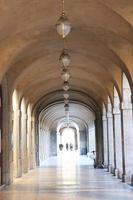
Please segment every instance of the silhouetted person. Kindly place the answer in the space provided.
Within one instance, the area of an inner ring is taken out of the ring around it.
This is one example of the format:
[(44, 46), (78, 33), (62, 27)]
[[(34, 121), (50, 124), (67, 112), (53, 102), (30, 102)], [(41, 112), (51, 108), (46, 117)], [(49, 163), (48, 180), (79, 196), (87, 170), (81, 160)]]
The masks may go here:
[(63, 144), (59, 144), (59, 148), (61, 152), (63, 149)]
[(68, 152), (68, 143), (66, 143), (66, 149)]
[(73, 150), (73, 146), (71, 142), (70, 144), (70, 150), (72, 151)]
[(96, 157), (94, 149), (91, 153), (93, 154), (94, 166), (95, 169), (96, 167)]

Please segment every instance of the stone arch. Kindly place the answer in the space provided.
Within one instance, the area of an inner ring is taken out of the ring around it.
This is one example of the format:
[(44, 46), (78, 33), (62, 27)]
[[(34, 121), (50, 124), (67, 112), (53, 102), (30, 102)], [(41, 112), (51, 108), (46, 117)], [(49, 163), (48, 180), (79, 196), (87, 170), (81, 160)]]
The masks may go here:
[(122, 133), (121, 115), (121, 104), (119, 96), (117, 91), (115, 87), (114, 88), (114, 93), (113, 91), (114, 98), (114, 102), (113, 115), (114, 131), (114, 149), (115, 153), (114, 151), (115, 163), (115, 168), (116, 172), (115, 173), (118, 178), (122, 178), (123, 169), (122, 162), (122, 136), (121, 131)]
[(133, 126), (133, 116), (132, 109), (131, 94), (131, 90), (128, 79), (124, 73), (123, 72), (122, 89), (123, 102), (122, 104), (123, 120), (124, 138), (124, 142), (125, 158), (125, 162), (126, 180), (129, 181), (130, 181), (132, 173), (133, 159), (133, 153), (132, 155), (133, 149), (133, 132), (132, 134)]

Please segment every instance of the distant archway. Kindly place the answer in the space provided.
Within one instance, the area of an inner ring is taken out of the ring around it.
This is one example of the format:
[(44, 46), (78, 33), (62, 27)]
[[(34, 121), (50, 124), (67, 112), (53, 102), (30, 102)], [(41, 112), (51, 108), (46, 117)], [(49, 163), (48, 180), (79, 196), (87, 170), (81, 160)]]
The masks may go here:
[(61, 123), (57, 128), (57, 155), (59, 156), (61, 152), (66, 152), (73, 151), (77, 152), (78, 156), (80, 153), (80, 141), (79, 128), (77, 124), (73, 122), (71, 122), (69, 127), (66, 127), (65, 123)]

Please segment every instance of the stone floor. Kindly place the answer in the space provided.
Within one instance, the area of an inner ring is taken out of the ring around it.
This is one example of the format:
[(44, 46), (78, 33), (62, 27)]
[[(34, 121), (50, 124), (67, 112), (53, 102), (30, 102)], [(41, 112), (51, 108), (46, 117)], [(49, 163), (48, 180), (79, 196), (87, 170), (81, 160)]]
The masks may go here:
[(27, 174), (22, 178), (15, 181), (15, 183), (11, 186), (6, 188), (4, 191), (0, 192), (0, 200), (133, 200), (133, 189), (126, 184), (122, 183), (110, 174), (100, 169), (95, 170), (92, 166), (88, 165), (91, 161), (86, 157), (82, 157), (73, 159), (69, 159), (65, 157), (65, 159), (61, 158), (57, 159), (58, 158), (52, 158), (46, 161), (44, 166), (38, 169), (34, 170)]

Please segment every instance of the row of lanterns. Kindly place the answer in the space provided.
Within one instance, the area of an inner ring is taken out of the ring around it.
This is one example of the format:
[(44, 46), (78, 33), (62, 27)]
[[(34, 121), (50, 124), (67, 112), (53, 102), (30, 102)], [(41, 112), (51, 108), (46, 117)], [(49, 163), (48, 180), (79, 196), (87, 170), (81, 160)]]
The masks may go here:
[[(70, 76), (69, 67), (71, 60), (71, 58), (69, 54), (68, 55), (68, 51), (64, 46), (61, 54), (59, 60), (62, 66), (62, 72), (61, 77), (63, 81), (63, 85), (62, 88), (64, 91), (63, 95), (64, 97), (64, 104), (66, 119), (67, 126), (69, 126), (69, 95), (70, 97), (69, 92), (70, 86), (69, 82)], [(61, 16), (58, 21), (56, 25), (56, 28), (58, 33), (61, 37), (63, 41), (63, 45), (66, 37), (67, 37), (71, 30), (71, 25), (65, 13), (64, 4), (65, 3), (64, 0), (60, 0), (62, 1), (62, 11)]]

